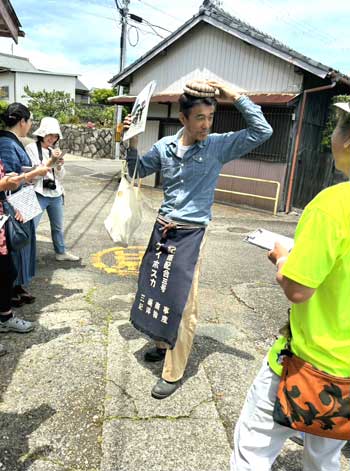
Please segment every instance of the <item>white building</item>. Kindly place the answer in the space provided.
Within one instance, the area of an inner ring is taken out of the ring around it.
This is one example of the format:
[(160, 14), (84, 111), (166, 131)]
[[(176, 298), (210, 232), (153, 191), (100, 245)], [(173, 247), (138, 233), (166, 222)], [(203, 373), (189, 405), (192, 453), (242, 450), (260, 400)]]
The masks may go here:
[(78, 79), (76, 74), (68, 74), (57, 72), (46, 71), (38, 69), (26, 58), (7, 54), (0, 53), (0, 99), (10, 102), (20, 102), (26, 105), (29, 99), (26, 95), (24, 89), (28, 86), (30, 90), (36, 92), (44, 90), (49, 91), (62, 91), (69, 94), (74, 101), (82, 101), (75, 98), (80, 95), (80, 91), (84, 86), (86, 94), (86, 88)]

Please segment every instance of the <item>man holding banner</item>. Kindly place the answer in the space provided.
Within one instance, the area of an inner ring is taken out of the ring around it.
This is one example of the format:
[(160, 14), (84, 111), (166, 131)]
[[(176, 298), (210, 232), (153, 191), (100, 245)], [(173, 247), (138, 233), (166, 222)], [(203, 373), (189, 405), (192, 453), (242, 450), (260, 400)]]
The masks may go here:
[[(137, 155), (137, 138), (131, 138), (127, 156), (129, 174), (133, 174), (136, 164), (138, 173), (141, 178), (156, 172), (162, 172), (164, 197), (140, 270), (137, 293), (131, 312), (131, 323), (139, 330), (147, 334), (156, 342), (156, 347), (145, 353), (145, 361), (152, 362), (164, 360), (162, 375), (152, 390), (152, 396), (161, 399), (168, 397), (179, 387), (189, 358), (198, 318), (198, 285), (200, 266), (206, 235), (206, 228), (211, 218), (211, 212), (216, 184), (222, 166), (228, 162), (246, 155), (269, 138), (273, 132), (263, 115), (260, 107), (251, 102), (248, 98), (226, 84), (214, 81), (193, 81), (188, 83), (179, 99), (180, 110), (179, 119), (184, 127), (175, 135), (162, 138), (142, 158)], [(210, 134), (217, 102), (215, 98), (217, 92), (221, 98), (231, 101), (241, 113), (248, 127), (239, 131), (220, 134)], [(127, 130), (133, 121), (130, 114), (124, 121), (124, 126)]]

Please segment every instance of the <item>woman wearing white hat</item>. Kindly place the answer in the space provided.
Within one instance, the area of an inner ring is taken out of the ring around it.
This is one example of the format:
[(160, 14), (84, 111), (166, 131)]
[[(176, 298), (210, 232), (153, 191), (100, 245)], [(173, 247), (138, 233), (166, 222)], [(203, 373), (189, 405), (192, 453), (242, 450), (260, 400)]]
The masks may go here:
[[(36, 141), (26, 146), (26, 150), (32, 162), (33, 166), (46, 165), (52, 167), (52, 171), (48, 173), (46, 177), (38, 179), (35, 185), (35, 189), (41, 207), (43, 211), (47, 211), (50, 222), (52, 239), (57, 261), (77, 261), (81, 259), (66, 250), (64, 238), (64, 191), (62, 183), (65, 173), (63, 156), (61, 151), (58, 147), (54, 148), (62, 137), (62, 135), (58, 121), (54, 118), (50, 117), (45, 117), (41, 120), (39, 128), (32, 134), (36, 137)], [(35, 220), (35, 226), (37, 227), (41, 218), (40, 214)]]

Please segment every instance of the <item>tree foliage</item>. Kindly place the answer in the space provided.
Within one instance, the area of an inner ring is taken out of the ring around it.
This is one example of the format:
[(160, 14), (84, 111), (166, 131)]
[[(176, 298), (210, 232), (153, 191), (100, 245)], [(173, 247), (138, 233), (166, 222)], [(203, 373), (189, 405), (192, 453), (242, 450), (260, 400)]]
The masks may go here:
[(91, 91), (90, 95), (91, 97), (91, 102), (95, 104), (105, 104), (105, 105), (109, 104), (108, 99), (109, 98), (117, 95), (117, 91), (114, 89), (103, 88), (99, 88)]
[[(33, 114), (36, 121), (40, 121), (45, 116), (55, 117), (62, 124), (69, 124), (84, 125), (89, 121), (100, 127), (113, 127), (114, 105), (98, 104), (76, 104), (69, 94), (62, 91), (48, 91), (44, 90), (39, 92), (35, 92), (26, 87), (25, 89), (26, 95), (31, 98), (28, 102), (28, 106)], [(102, 101), (107, 99), (108, 94), (100, 94), (96, 96)], [(115, 91), (106, 89), (98, 89), (108, 91), (110, 96), (115, 95)]]
[(54, 117), (62, 124), (69, 123), (75, 112), (75, 104), (69, 93), (66, 93), (62, 91), (46, 91), (46, 90), (35, 92), (30, 90), (28, 86), (24, 90), (26, 94), (29, 97), (28, 106), (37, 121), (46, 116)]
[(89, 121), (93, 123), (98, 126), (107, 127), (113, 127), (114, 110), (114, 106), (100, 105), (88, 105), (76, 104), (76, 111), (75, 115), (78, 119), (78, 123), (86, 123)]
[(0, 129), (4, 129), (5, 128), (5, 124), (2, 118), (2, 116), (6, 110), (9, 104), (7, 101), (1, 101), (0, 99)]

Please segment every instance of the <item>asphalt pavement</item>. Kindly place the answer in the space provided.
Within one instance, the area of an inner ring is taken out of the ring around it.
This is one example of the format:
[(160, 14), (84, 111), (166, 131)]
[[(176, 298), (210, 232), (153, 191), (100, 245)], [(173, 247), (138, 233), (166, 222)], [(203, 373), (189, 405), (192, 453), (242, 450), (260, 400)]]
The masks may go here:
[[(298, 218), (296, 214), (274, 216), (268, 212), (215, 204), (206, 246), (199, 291), (200, 319), (191, 356), (182, 387), (162, 402), (152, 398), (149, 392), (161, 373), (161, 365), (144, 363), (143, 354), (152, 343), (131, 327), (128, 321), (130, 308), (136, 288), (138, 265), (145, 249), (162, 196), (161, 190), (144, 188), (144, 219), (128, 249), (116, 248), (104, 228), (103, 222), (111, 207), (118, 184), (119, 166), (115, 161), (92, 161), (70, 158), (67, 163), (65, 210), (66, 243), (70, 251), (83, 257), (81, 262), (57, 262), (54, 257), (48, 220), (44, 217), (38, 229), (37, 274), (30, 288), (37, 297), (37, 303), (18, 309), (18, 315), (36, 322), (36, 329), (30, 334), (1, 334), (0, 340), (10, 352), (0, 359), (0, 471), (228, 471), (233, 437), (233, 431), (248, 388), (258, 370), (266, 352), (286, 319), (288, 304), (275, 281), (275, 270), (267, 259), (265, 251), (243, 241), (243, 236), (259, 226), (292, 237)], [(273, 471), (301, 471), (302, 447), (288, 440)], [(342, 470), (348, 469), (343, 455)]]

